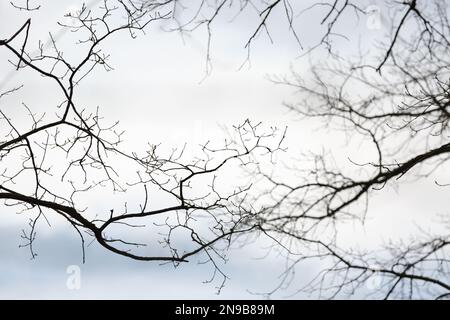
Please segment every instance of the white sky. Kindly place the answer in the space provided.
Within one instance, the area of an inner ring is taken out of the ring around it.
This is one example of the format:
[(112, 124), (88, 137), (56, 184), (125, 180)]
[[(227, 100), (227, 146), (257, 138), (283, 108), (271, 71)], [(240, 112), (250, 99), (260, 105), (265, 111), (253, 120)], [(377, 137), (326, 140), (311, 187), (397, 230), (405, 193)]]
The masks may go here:
[[(281, 127), (289, 126), (288, 144), (290, 152), (294, 155), (303, 150), (322, 148), (325, 141), (336, 143), (338, 148), (346, 143), (330, 132), (316, 132), (314, 124), (300, 123), (282, 107), (282, 102), (295, 100), (295, 94), (290, 88), (273, 85), (266, 76), (287, 74), (291, 65), (301, 72), (307, 72), (308, 60), (297, 58), (301, 52), (280, 17), (270, 23), (274, 44), (263, 37), (255, 42), (251, 55), (251, 67), (238, 70), (247, 53), (243, 47), (253, 27), (252, 20), (243, 17), (230, 24), (225, 21), (218, 21), (212, 42), (213, 72), (203, 81), (205, 69), (205, 35), (200, 31), (193, 34), (191, 39), (183, 43), (178, 34), (164, 32), (156, 27), (132, 41), (126, 34), (115, 37), (107, 43), (114, 71), (108, 73), (97, 70), (82, 83), (76, 98), (78, 103), (93, 108), (99, 105), (105, 118), (121, 121), (121, 127), (127, 130), (127, 142), (130, 148), (138, 148), (148, 142), (180, 146), (186, 141), (197, 144), (207, 140), (222, 139), (223, 133), (219, 126), (239, 123), (248, 118)], [(216, 298), (214, 284), (203, 284), (210, 276), (211, 269), (194, 263), (176, 268), (132, 261), (116, 256), (93, 245), (88, 249), (87, 262), (82, 268), (82, 289), (75, 291), (66, 289), (66, 266), (81, 264), (79, 241), (73, 231), (57, 221), (51, 229), (43, 223), (38, 231), (36, 246), (39, 256), (31, 261), (27, 249), (19, 249), (21, 228), (26, 228), (27, 219), (0, 207), (0, 298)], [(401, 189), (401, 197), (389, 190), (382, 196), (374, 200), (373, 212), (377, 212), (377, 222), (358, 235), (362, 244), (380, 236), (373, 231), (382, 226), (388, 232), (398, 233), (401, 229), (407, 234), (411, 228), (404, 225), (407, 217), (418, 216), (425, 210), (438, 211), (449, 202), (442, 203), (442, 194), (430, 178), (418, 186), (410, 183)], [(232, 251), (229, 262), (224, 268), (230, 278), (219, 298), (255, 298), (246, 291), (262, 292), (271, 290), (277, 281), (276, 275), (284, 269), (278, 258), (274, 255), (263, 261), (253, 259), (262, 255), (261, 243), (245, 249)], [(28, 16), (32, 16), (31, 43), (36, 46), (37, 39), (48, 39), (48, 31), (59, 32), (56, 22), (68, 8), (78, 5), (77, 1), (53, 1), (44, 2), (41, 10), (30, 14), (12, 9), (8, 1), (0, 1), (0, 38), (6, 37), (16, 30)], [(30, 74), (25, 77), (12, 75), (4, 59), (8, 57), (3, 50), (0, 54), (0, 88), (4, 89), (25, 82), (26, 86), (19, 100), (0, 101), (0, 108), (14, 114), (17, 103), (24, 102), (33, 106), (34, 110), (47, 110), (49, 98), (54, 89), (53, 84)], [(307, 20), (298, 25), (300, 37), (307, 40), (316, 38), (317, 30), (305, 27)], [(364, 20), (361, 33), (368, 39), (384, 31), (364, 29)], [(307, 279), (313, 266), (307, 266), (298, 274), (299, 280)], [(350, 49), (344, 42), (338, 44), (342, 53)], [(432, 206), (423, 207), (423, 198), (431, 200)], [(67, 48), (68, 56), (76, 56), (76, 52)], [(60, 41), (65, 44), (69, 37), (63, 36)], [(350, 23), (344, 29), (351, 30), (355, 27)], [(349, 230), (349, 240), (356, 236)]]

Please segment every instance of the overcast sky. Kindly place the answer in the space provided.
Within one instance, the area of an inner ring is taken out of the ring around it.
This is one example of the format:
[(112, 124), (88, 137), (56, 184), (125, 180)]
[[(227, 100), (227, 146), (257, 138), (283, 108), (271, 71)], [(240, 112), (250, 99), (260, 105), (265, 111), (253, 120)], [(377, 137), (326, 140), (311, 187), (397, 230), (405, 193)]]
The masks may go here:
[[(163, 31), (158, 23), (148, 29), (146, 34), (132, 41), (126, 33), (112, 38), (106, 45), (114, 72), (95, 72), (83, 82), (79, 89), (77, 99), (80, 104), (100, 107), (105, 118), (121, 120), (121, 127), (127, 130), (126, 137), (129, 148), (138, 148), (148, 141), (179, 147), (186, 142), (197, 144), (207, 140), (222, 139), (223, 132), (220, 126), (240, 123), (247, 118), (263, 122), (269, 126), (290, 127), (286, 143), (293, 156), (301, 151), (332, 147), (328, 143), (333, 142), (334, 148), (341, 148), (346, 143), (331, 132), (318, 132), (314, 123), (301, 123), (281, 105), (296, 98), (292, 89), (271, 83), (266, 76), (288, 74), (291, 67), (300, 72), (307, 73), (308, 59), (297, 58), (302, 52), (289, 31), (279, 12), (280, 18), (272, 19), (270, 26), (274, 43), (262, 36), (255, 42), (251, 54), (251, 64), (239, 69), (247, 54), (244, 45), (255, 25), (255, 21), (244, 16), (231, 23), (226, 19), (218, 20), (215, 26), (212, 45), (212, 73), (205, 78), (205, 34), (199, 31), (183, 42), (178, 34)], [(50, 227), (42, 223), (38, 230), (38, 238), (35, 245), (38, 256), (32, 261), (27, 248), (19, 248), (21, 229), (27, 227), (27, 218), (16, 214), (13, 210), (0, 207), (0, 298), (260, 298), (250, 292), (262, 293), (272, 290), (277, 284), (277, 275), (283, 271), (284, 261), (274, 253), (261, 261), (267, 241), (263, 240), (246, 248), (232, 250), (224, 270), (230, 278), (219, 297), (214, 287), (219, 283), (202, 283), (211, 277), (211, 266), (200, 265), (195, 261), (178, 267), (133, 261), (110, 253), (94, 244), (88, 247), (86, 264), (82, 265), (79, 239), (73, 230), (56, 218)], [(375, 230), (381, 226), (388, 233), (406, 233), (420, 220), (419, 215), (424, 209), (421, 197), (433, 198), (432, 207), (428, 206), (426, 210), (439, 211), (444, 204), (437, 200), (443, 198), (431, 179), (419, 187), (409, 183), (396, 193), (389, 191), (374, 200), (371, 210), (378, 213), (378, 221), (356, 232), (348, 225), (348, 238), (354, 241), (356, 236), (362, 245), (380, 236)], [(15, 11), (7, 1), (0, 1), (0, 38), (5, 38), (12, 33), (31, 15), (31, 42), (35, 47), (38, 39), (48, 42), (48, 31), (58, 35), (60, 28), (56, 23), (67, 11), (77, 7), (82, 1), (42, 1), (41, 10), (32, 13)], [(27, 84), (19, 99), (0, 101), (0, 107), (14, 115), (15, 103), (25, 102), (38, 111), (46, 108), (49, 93), (53, 92), (53, 84), (32, 74), (22, 77), (14, 73), (6, 61), (10, 56), (3, 50), (0, 54), (0, 91), (22, 83)], [(73, 264), (81, 267), (81, 288), (73, 291), (67, 288), (67, 268)], [(365, 36), (366, 44), (384, 29), (371, 30), (363, 20), (357, 30)], [(299, 23), (298, 34), (306, 40), (317, 38), (317, 30)], [(303, 267), (297, 275), (299, 284), (320, 266), (311, 264)], [(64, 46), (72, 39), (70, 34), (60, 34), (59, 42)], [(347, 42), (337, 42), (340, 52), (351, 51)], [(404, 224), (405, 217), (418, 216), (409, 226)], [(356, 27), (350, 22), (342, 29), (349, 31)], [(285, 297), (293, 290), (279, 293), (276, 297)], [(383, 223), (383, 217), (389, 217), (389, 224)], [(77, 54), (68, 50), (69, 57)], [(99, 207), (104, 199), (97, 199)]]
[[(86, 79), (77, 100), (93, 106), (101, 106), (103, 114), (113, 120), (119, 119), (127, 132), (128, 143), (136, 148), (149, 141), (156, 143), (163, 142), (173, 146), (180, 146), (186, 141), (195, 144), (224, 136), (218, 125), (237, 124), (248, 118), (274, 125), (285, 126), (288, 118), (280, 103), (293, 92), (285, 88), (271, 84), (265, 77), (270, 74), (285, 74), (299, 52), (298, 45), (280, 32), (275, 45), (269, 45), (267, 39), (256, 45), (250, 66), (238, 71), (247, 54), (243, 46), (250, 31), (245, 19), (239, 19), (237, 23), (218, 25), (212, 45), (213, 72), (205, 80), (205, 38), (203, 33), (194, 34), (185, 44), (178, 34), (161, 31), (160, 26), (150, 27), (145, 35), (141, 35), (134, 41), (126, 34), (117, 36), (107, 43), (115, 71), (107, 73), (102, 71)], [(94, 245), (88, 246), (86, 263), (82, 265), (80, 242), (73, 230), (57, 219), (52, 221), (52, 228), (42, 223), (38, 231), (38, 240), (35, 245), (38, 256), (33, 261), (27, 248), (17, 248), (23, 241), (20, 237), (22, 228), (27, 228), (27, 219), (2, 207), (2, 219), (0, 223), (0, 298), (217, 298), (215, 287), (221, 282), (203, 283), (212, 276), (211, 267), (199, 265), (196, 261), (176, 268), (171, 265), (138, 262), (117, 256)], [(225, 269), (230, 278), (219, 298), (259, 298), (249, 292), (269, 292), (277, 283), (276, 275), (284, 270), (278, 259), (257, 260), (266, 252), (258, 249), (266, 244), (261, 243), (256, 246), (233, 251)], [(13, 10), (7, 1), (1, 1), (0, 6), (0, 30), (5, 37), (15, 30), (28, 16), (32, 17), (31, 42), (35, 45), (38, 39), (48, 41), (48, 31), (59, 35), (58, 43), (65, 43), (67, 34), (59, 34), (61, 29), (56, 23), (64, 13), (78, 7), (81, 2), (46, 1), (39, 12), (27, 13)], [(33, 75), (25, 78), (17, 75), (4, 62), (8, 56), (0, 51), (2, 60), (0, 82), (2, 88), (7, 88), (26, 81), (27, 85), (19, 100), (32, 105), (35, 110), (45, 110), (49, 101), (45, 96), (54, 89), (53, 84)], [(68, 277), (67, 268), (71, 265), (81, 266), (82, 281), (80, 290), (69, 290), (66, 285)], [(14, 113), (13, 108), (6, 104), (0, 106)], [(274, 29), (281, 29), (275, 22)], [(239, 32), (245, 26), (246, 33)], [(274, 275), (270, 281), (267, 274)]]

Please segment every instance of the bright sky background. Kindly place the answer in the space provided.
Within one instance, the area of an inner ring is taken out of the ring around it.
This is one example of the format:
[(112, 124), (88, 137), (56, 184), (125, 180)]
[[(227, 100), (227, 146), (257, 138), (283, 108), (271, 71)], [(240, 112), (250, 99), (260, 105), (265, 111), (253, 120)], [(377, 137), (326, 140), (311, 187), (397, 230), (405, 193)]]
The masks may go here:
[[(100, 108), (105, 118), (121, 121), (121, 127), (127, 130), (126, 138), (130, 148), (138, 148), (148, 141), (181, 147), (185, 141), (196, 144), (207, 140), (222, 139), (223, 133), (220, 126), (240, 123), (247, 118), (272, 126), (289, 127), (287, 144), (293, 156), (301, 151), (326, 147), (333, 143), (335, 148), (342, 148), (346, 142), (331, 132), (318, 132), (315, 124), (300, 122), (283, 108), (282, 102), (295, 100), (295, 93), (289, 88), (272, 84), (266, 76), (288, 74), (291, 66), (300, 72), (307, 72), (308, 60), (297, 58), (302, 53), (281, 17), (273, 18), (270, 24), (274, 44), (262, 35), (254, 44), (251, 54), (251, 66), (239, 67), (246, 57), (245, 42), (254, 29), (255, 21), (244, 16), (229, 24), (225, 19), (217, 21), (212, 42), (213, 72), (205, 79), (205, 34), (199, 30), (183, 43), (178, 34), (165, 32), (156, 24), (135, 40), (131, 40), (126, 33), (112, 38), (107, 45), (114, 71), (108, 73), (98, 70), (84, 81), (77, 96), (78, 103)], [(211, 277), (211, 268), (194, 262), (177, 267), (132, 261), (105, 251), (94, 244), (88, 248), (86, 264), (82, 265), (79, 240), (73, 230), (56, 219), (51, 228), (41, 223), (36, 244), (38, 258), (31, 260), (27, 249), (19, 248), (21, 228), (26, 228), (27, 219), (1, 206), (0, 233), (0, 298), (225, 298), (257, 298), (249, 292), (268, 292), (277, 284), (277, 275), (283, 271), (283, 261), (274, 254), (261, 261), (265, 241), (240, 249), (232, 250), (224, 269), (230, 278), (220, 296), (215, 295), (215, 284), (202, 283)], [(373, 231), (382, 226), (386, 232), (405, 233), (412, 227), (404, 224), (405, 217), (417, 216), (424, 211), (423, 196), (431, 200), (426, 210), (439, 211), (442, 206), (442, 195), (431, 180), (426, 180), (419, 186), (408, 184), (401, 189), (401, 197), (390, 191), (375, 199), (371, 210), (377, 213), (377, 222), (356, 235), (363, 246), (379, 236)], [(49, 31), (56, 33), (61, 29), (55, 22), (66, 12), (80, 4), (76, 1), (52, 1), (43, 1), (41, 10), (30, 14), (12, 9), (8, 1), (0, 1), (0, 38), (6, 38), (22, 24), (28, 16), (32, 16), (31, 41), (35, 47), (38, 39), (47, 40)], [(34, 75), (16, 76), (5, 61), (8, 56), (3, 50), (0, 54), (0, 88), (4, 89), (26, 81), (26, 86), (19, 99), (37, 110), (44, 110), (55, 85)], [(82, 274), (81, 290), (68, 290), (66, 268), (71, 265), (80, 265)], [(298, 25), (300, 38), (314, 39), (319, 31), (302, 22)], [(362, 20), (359, 31), (367, 41), (384, 30), (370, 30)], [(317, 266), (309, 265), (299, 270), (296, 281), (303, 282)], [(7, 105), (1, 100), (0, 107), (14, 114), (14, 101)], [(349, 49), (347, 42), (337, 42), (342, 53)], [(353, 241), (356, 236), (349, 225), (348, 238)], [(343, 29), (349, 31), (355, 28), (350, 21)], [(65, 45), (68, 38), (63, 34), (59, 41)], [(292, 291), (280, 293), (277, 297), (284, 297)], [(69, 56), (76, 56), (76, 52), (67, 51)], [(389, 217), (388, 224), (384, 223), (383, 216)], [(98, 199), (100, 205), (109, 199)]]

